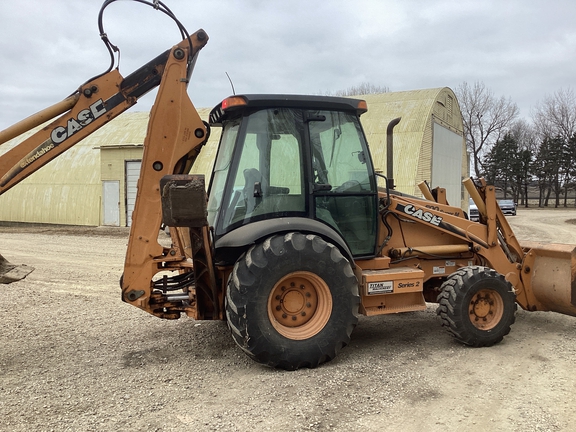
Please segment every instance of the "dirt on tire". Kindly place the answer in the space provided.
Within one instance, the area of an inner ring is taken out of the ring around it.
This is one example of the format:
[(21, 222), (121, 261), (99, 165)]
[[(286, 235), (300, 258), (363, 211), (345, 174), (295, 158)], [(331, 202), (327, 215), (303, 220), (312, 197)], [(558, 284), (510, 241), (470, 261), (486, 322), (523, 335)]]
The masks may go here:
[[(291, 372), (268, 368), (252, 361), (235, 345), (224, 322), (200, 321), (184, 318), (174, 321), (160, 320), (122, 302), (118, 282), (122, 271), (128, 233), (126, 228), (0, 226), (0, 253), (14, 264), (26, 264), (36, 268), (25, 280), (0, 287), (0, 431), (202, 431), (207, 430), (230, 431), (326, 431), (372, 431), (391, 430), (414, 431), (569, 431), (576, 421), (576, 318), (552, 313), (518, 311), (512, 330), (502, 342), (489, 348), (471, 348), (458, 343), (443, 330), (433, 303), (425, 311), (367, 318), (361, 317), (348, 346), (333, 360), (315, 369), (302, 369)], [(518, 215), (508, 218), (519, 239), (576, 243), (576, 228), (565, 221), (576, 218), (575, 210), (518, 210)]]

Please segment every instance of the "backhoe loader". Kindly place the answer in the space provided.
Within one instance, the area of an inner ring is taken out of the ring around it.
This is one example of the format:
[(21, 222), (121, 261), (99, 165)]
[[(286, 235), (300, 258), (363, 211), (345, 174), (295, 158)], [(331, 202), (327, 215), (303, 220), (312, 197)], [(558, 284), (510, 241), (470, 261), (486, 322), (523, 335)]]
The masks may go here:
[[(69, 98), (1, 132), (0, 144), (51, 119), (47, 125), (0, 157), (0, 195), (137, 102), (146, 92), (159, 85), (148, 127), (121, 286), (122, 300), (155, 316), (171, 320), (186, 315), (196, 320), (225, 320), (237, 345), (256, 362), (289, 370), (316, 366), (333, 358), (349, 342), (359, 317), (424, 310), (428, 302), (437, 303), (440, 321), (458, 342), (475, 347), (492, 346), (509, 333), (518, 303), (526, 311), (551, 311), (576, 316), (575, 246), (519, 243), (497, 204), (494, 188), (482, 179), (468, 179), (463, 183), (479, 210), (479, 222), (470, 221), (462, 209), (448, 204), (445, 190), (421, 184), (422, 198), (396, 191), (391, 168), (393, 130), (400, 117), (389, 124), (388, 169), (386, 177), (375, 171), (360, 120), (368, 105), (361, 99), (290, 95), (231, 95), (211, 110), (209, 122), (202, 122), (186, 92), (197, 55), (209, 39), (202, 29), (190, 36), (181, 25), (184, 40), (125, 78), (113, 68), (81, 85)], [(204, 176), (188, 174), (212, 128), (223, 128), (207, 192)], [(2, 259), (3, 283), (21, 279), (32, 268), (15, 266)], [(157, 239), (162, 225), (170, 226), (171, 246), (164, 246)], [(113, 57), (113, 48), (102, 28), (100, 13), (100, 32)], [(171, 15), (161, 2), (152, 4)], [(114, 1), (107, 0), (101, 10)]]

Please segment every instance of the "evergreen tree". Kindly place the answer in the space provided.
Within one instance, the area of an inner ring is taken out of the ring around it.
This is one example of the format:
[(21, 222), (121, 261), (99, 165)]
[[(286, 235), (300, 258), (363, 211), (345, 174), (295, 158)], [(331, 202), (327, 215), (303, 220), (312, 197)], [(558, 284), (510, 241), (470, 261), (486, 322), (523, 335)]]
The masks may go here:
[(532, 169), (534, 175), (538, 182), (539, 190), (539, 207), (548, 207), (550, 195), (554, 191), (556, 198), (555, 206), (557, 207), (559, 203), (559, 198), (562, 184), (561, 179), (561, 174), (563, 170), (563, 158), (565, 151), (564, 140), (558, 136), (554, 138), (546, 138), (542, 141), (535, 158)]
[(503, 190), (505, 199), (510, 192), (515, 200), (517, 200), (519, 189), (519, 183), (522, 176), (522, 164), (517, 141), (510, 133), (506, 133), (504, 138), (496, 142), (484, 159), (483, 164), (485, 168), (485, 175), (487, 182), (491, 183)]

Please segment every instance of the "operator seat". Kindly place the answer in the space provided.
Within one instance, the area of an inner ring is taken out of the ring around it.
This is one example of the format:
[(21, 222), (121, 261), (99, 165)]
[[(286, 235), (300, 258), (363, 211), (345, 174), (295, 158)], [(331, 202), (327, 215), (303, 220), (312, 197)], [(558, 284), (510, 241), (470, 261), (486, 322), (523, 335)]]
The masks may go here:
[(263, 178), (260, 172), (255, 168), (250, 168), (243, 171), (245, 182), (243, 190), (246, 208), (246, 214), (247, 216), (253, 212), (255, 208), (262, 202), (262, 198), (265, 194), (268, 188), (267, 182)]

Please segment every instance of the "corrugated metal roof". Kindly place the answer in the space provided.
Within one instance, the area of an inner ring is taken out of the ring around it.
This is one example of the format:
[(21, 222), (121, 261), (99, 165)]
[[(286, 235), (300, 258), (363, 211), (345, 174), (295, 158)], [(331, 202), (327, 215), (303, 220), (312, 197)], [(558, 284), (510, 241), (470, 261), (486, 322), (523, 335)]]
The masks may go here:
[[(462, 119), (455, 95), (448, 87), (358, 96), (366, 100), (368, 107), (368, 112), (362, 116), (362, 122), (371, 151), (375, 167), (386, 173), (386, 132), (389, 122), (398, 117), (403, 118), (394, 129), (394, 176), (396, 185), (400, 191), (420, 196), (417, 184), (424, 179), (430, 179), (430, 168), (432, 137), (432, 120), (439, 123), (462, 135)], [(453, 103), (449, 114), (447, 108), (450, 104), (446, 103), (446, 98), (452, 98)]]
[[(0, 196), (0, 220), (79, 225), (98, 225), (100, 212), (100, 152), (95, 148), (102, 139), (102, 133), (106, 133), (106, 126), (28, 177), (19, 184)], [(33, 131), (22, 135), (0, 146), (0, 152), (4, 153), (43, 127), (41, 126)]]
[[(91, 225), (100, 224), (101, 188), (101, 173), (100, 148), (136, 147), (141, 146), (145, 138), (149, 116), (149, 112), (126, 112), (29, 177), (20, 184), (0, 197), (0, 220)], [(462, 121), (455, 94), (448, 88), (429, 89), (360, 96), (368, 102), (368, 112), (362, 116), (362, 122), (370, 147), (375, 166), (386, 174), (386, 127), (392, 119), (401, 116), (403, 120), (395, 127), (394, 134), (394, 177), (399, 190), (411, 194), (420, 195), (416, 185), (421, 179), (430, 178), (430, 167), (432, 131), (432, 120), (462, 134)], [(206, 174), (208, 183), (216, 154), (221, 128), (214, 128), (208, 142), (200, 154), (193, 169), (194, 173)], [(32, 133), (28, 133), (0, 146), (0, 154), (8, 150)], [(197, 109), (201, 118), (207, 121), (210, 108)]]
[(142, 145), (145, 139), (150, 112), (126, 112), (116, 118), (98, 131), (86, 138), (85, 141), (89, 140), (93, 143), (95, 147), (110, 147), (125, 146)]
[[(150, 112), (125, 112), (34, 173), (0, 197), (0, 220), (11, 221), (98, 226), (100, 222), (102, 186), (101, 181), (101, 167), (100, 148), (112, 148), (141, 147), (145, 139)], [(194, 169), (195, 173), (204, 173), (209, 178), (219, 139), (219, 128), (214, 130), (209, 143), (199, 157)], [(43, 125), (0, 146), (0, 154), (5, 153), (43, 127)], [(201, 118), (207, 121), (210, 108), (197, 109)]]

